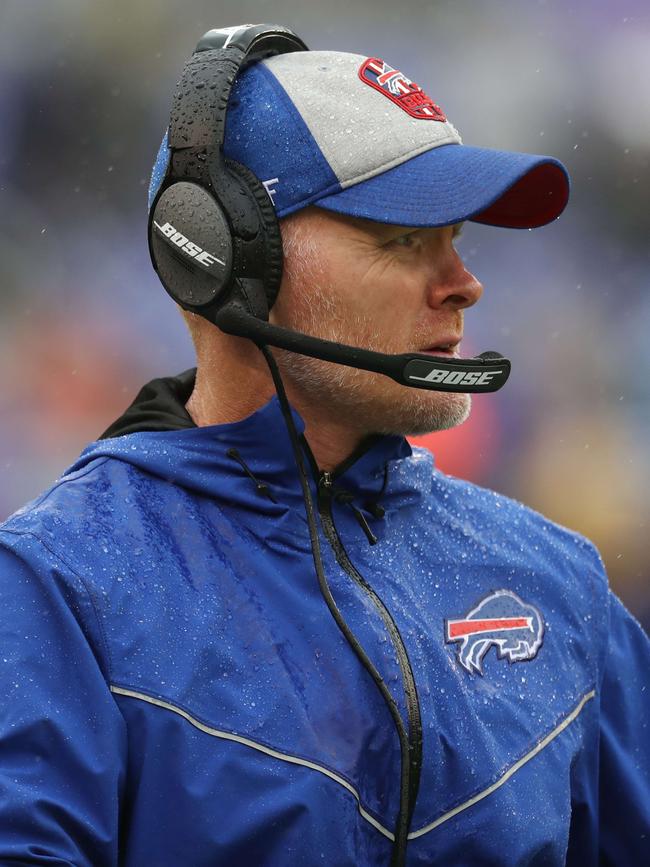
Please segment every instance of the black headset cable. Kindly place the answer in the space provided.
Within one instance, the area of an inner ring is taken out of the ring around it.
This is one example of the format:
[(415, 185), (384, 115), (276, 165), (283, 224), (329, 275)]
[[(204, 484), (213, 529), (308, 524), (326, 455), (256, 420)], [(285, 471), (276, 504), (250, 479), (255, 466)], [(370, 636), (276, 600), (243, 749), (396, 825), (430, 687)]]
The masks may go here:
[(324, 571), (313, 501), (299, 438), (277, 364), (267, 344), (258, 344), (270, 369), (291, 443), (300, 479), (311, 541), (312, 553), (320, 590), (334, 620), (361, 663), (372, 678), (387, 704), (396, 727), (399, 739), (401, 759), (400, 804), (395, 827), (390, 867), (404, 867), (409, 826), (408, 805), (410, 777), (409, 743), (406, 729), (396, 702), (378, 671), (345, 621), (330, 590)]

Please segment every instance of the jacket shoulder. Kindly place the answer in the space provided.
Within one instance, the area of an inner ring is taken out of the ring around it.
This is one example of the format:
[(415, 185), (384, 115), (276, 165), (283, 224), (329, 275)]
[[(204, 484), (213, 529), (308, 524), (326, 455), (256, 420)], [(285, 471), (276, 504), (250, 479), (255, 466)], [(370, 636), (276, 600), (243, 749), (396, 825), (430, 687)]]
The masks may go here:
[(435, 468), (432, 475), (432, 495), (447, 501), (458, 517), (487, 531), (491, 530), (505, 543), (510, 539), (519, 545), (523, 542), (533, 544), (544, 542), (559, 550), (585, 558), (604, 571), (603, 561), (594, 542), (579, 532), (552, 520), (537, 510), (514, 498), (480, 485), (445, 473)]
[(7, 548), (13, 539), (30, 537), (38, 541), (43, 548), (82, 578), (88, 585), (105, 583), (102, 577), (118, 568), (123, 554), (127, 551), (131, 525), (133, 516), (130, 505), (138, 500), (151, 503), (153, 499), (148, 486), (157, 482), (145, 473), (123, 461), (104, 456), (100, 456), (62, 475), (51, 487), (16, 511), (0, 527)]
[(530, 572), (548, 576), (547, 587), (560, 593), (571, 594), (571, 588), (584, 598), (584, 602), (593, 611), (606, 604), (609, 588), (605, 565), (597, 546), (586, 536), (553, 520), (526, 504), (489, 488), (449, 475), (435, 468), (432, 475), (431, 494), (434, 503), (439, 503), (444, 524), (454, 531), (455, 539), (470, 545), (481, 552), (482, 561), (494, 564), (508, 564), (514, 568), (527, 568)]
[(96, 511), (100, 501), (101, 494), (105, 493), (110, 483), (106, 465), (111, 459), (105, 457), (100, 457), (71, 472), (65, 473), (39, 495), (19, 508), (0, 524), (0, 530), (18, 534), (31, 534), (44, 541), (64, 538), (67, 532), (72, 532), (77, 536), (82, 521)]

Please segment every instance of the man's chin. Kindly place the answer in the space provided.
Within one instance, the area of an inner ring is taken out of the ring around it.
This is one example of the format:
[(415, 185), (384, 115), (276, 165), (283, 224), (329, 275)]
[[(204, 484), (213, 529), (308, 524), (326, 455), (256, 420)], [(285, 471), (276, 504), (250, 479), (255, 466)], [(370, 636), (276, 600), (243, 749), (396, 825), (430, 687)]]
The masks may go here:
[(394, 434), (405, 436), (417, 436), (458, 426), (466, 420), (471, 411), (471, 394), (440, 392), (401, 385), (380, 374), (340, 365), (334, 365), (309, 357), (301, 356), (282, 350), (276, 350), (282, 373), (303, 396), (307, 405), (316, 405), (321, 409), (326, 406), (338, 421), (349, 420), (350, 426), (365, 433)]
[(466, 421), (471, 411), (471, 395), (464, 393), (449, 393), (435, 392), (435, 398), (431, 391), (423, 394), (422, 390), (408, 389), (411, 393), (382, 408), (381, 412), (376, 413), (374, 426), (377, 433), (407, 436), (419, 436), (456, 427)]

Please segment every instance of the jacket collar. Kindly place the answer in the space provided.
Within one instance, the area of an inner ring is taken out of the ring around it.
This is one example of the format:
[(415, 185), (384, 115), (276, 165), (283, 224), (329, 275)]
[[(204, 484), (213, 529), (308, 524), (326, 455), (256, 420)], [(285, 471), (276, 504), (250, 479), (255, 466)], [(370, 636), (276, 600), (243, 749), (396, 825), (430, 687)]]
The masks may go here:
[[(125, 413), (111, 425), (98, 441), (89, 445), (68, 473), (74, 472), (95, 458), (110, 457), (124, 461), (144, 471), (202, 495), (232, 503), (259, 513), (273, 513), (279, 503), (305, 514), (299, 475), (280, 403), (276, 396), (247, 418), (233, 423), (197, 427), (184, 407), (193, 389), (195, 369), (176, 376), (152, 381), (145, 386)], [(370, 438), (332, 473), (334, 488), (352, 495), (355, 507), (364, 509), (368, 502), (379, 502), (384, 509), (391, 510), (418, 501), (431, 486), (432, 461), (428, 452), (423, 466), (422, 455), (414, 455), (406, 439), (400, 436), (376, 436)], [(302, 441), (312, 494), (317, 495), (318, 469), (304, 436), (304, 421), (292, 408), (293, 419)], [(260, 492), (258, 482), (267, 489)]]

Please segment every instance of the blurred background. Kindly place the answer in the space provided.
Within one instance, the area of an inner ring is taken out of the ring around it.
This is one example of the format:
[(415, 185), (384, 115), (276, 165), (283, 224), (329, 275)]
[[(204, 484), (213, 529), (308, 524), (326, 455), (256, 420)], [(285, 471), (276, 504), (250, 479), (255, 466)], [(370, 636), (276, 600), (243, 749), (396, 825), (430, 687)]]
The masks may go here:
[(613, 587), (647, 628), (650, 624), (650, 484), (650, 210), (648, 206), (650, 142), (650, 11), (646, 0), (474, 0), (360, 0), (307, 4), (297, 0), (160, 3), (153, 0), (56, 0), (0, 0), (0, 355), (3, 379), (0, 395), (0, 520), (45, 488), (120, 414), (146, 380), (193, 366), (190, 338), (150, 265), (146, 241), (147, 191), (150, 170), (168, 119), (171, 96), (182, 67), (203, 32), (213, 27), (264, 21), (289, 24), (313, 49), (335, 49), (379, 56), (422, 85), (471, 144), (554, 155), (568, 165), (574, 186), (568, 209), (556, 223), (531, 232), (467, 225), (458, 249), (486, 288), (482, 301), (467, 313), (464, 356), (494, 348), (513, 360), (513, 375), (500, 393), (475, 397), (472, 415), (462, 427), (420, 440), (434, 452), (439, 468), (514, 497), (594, 540), (604, 557)]

